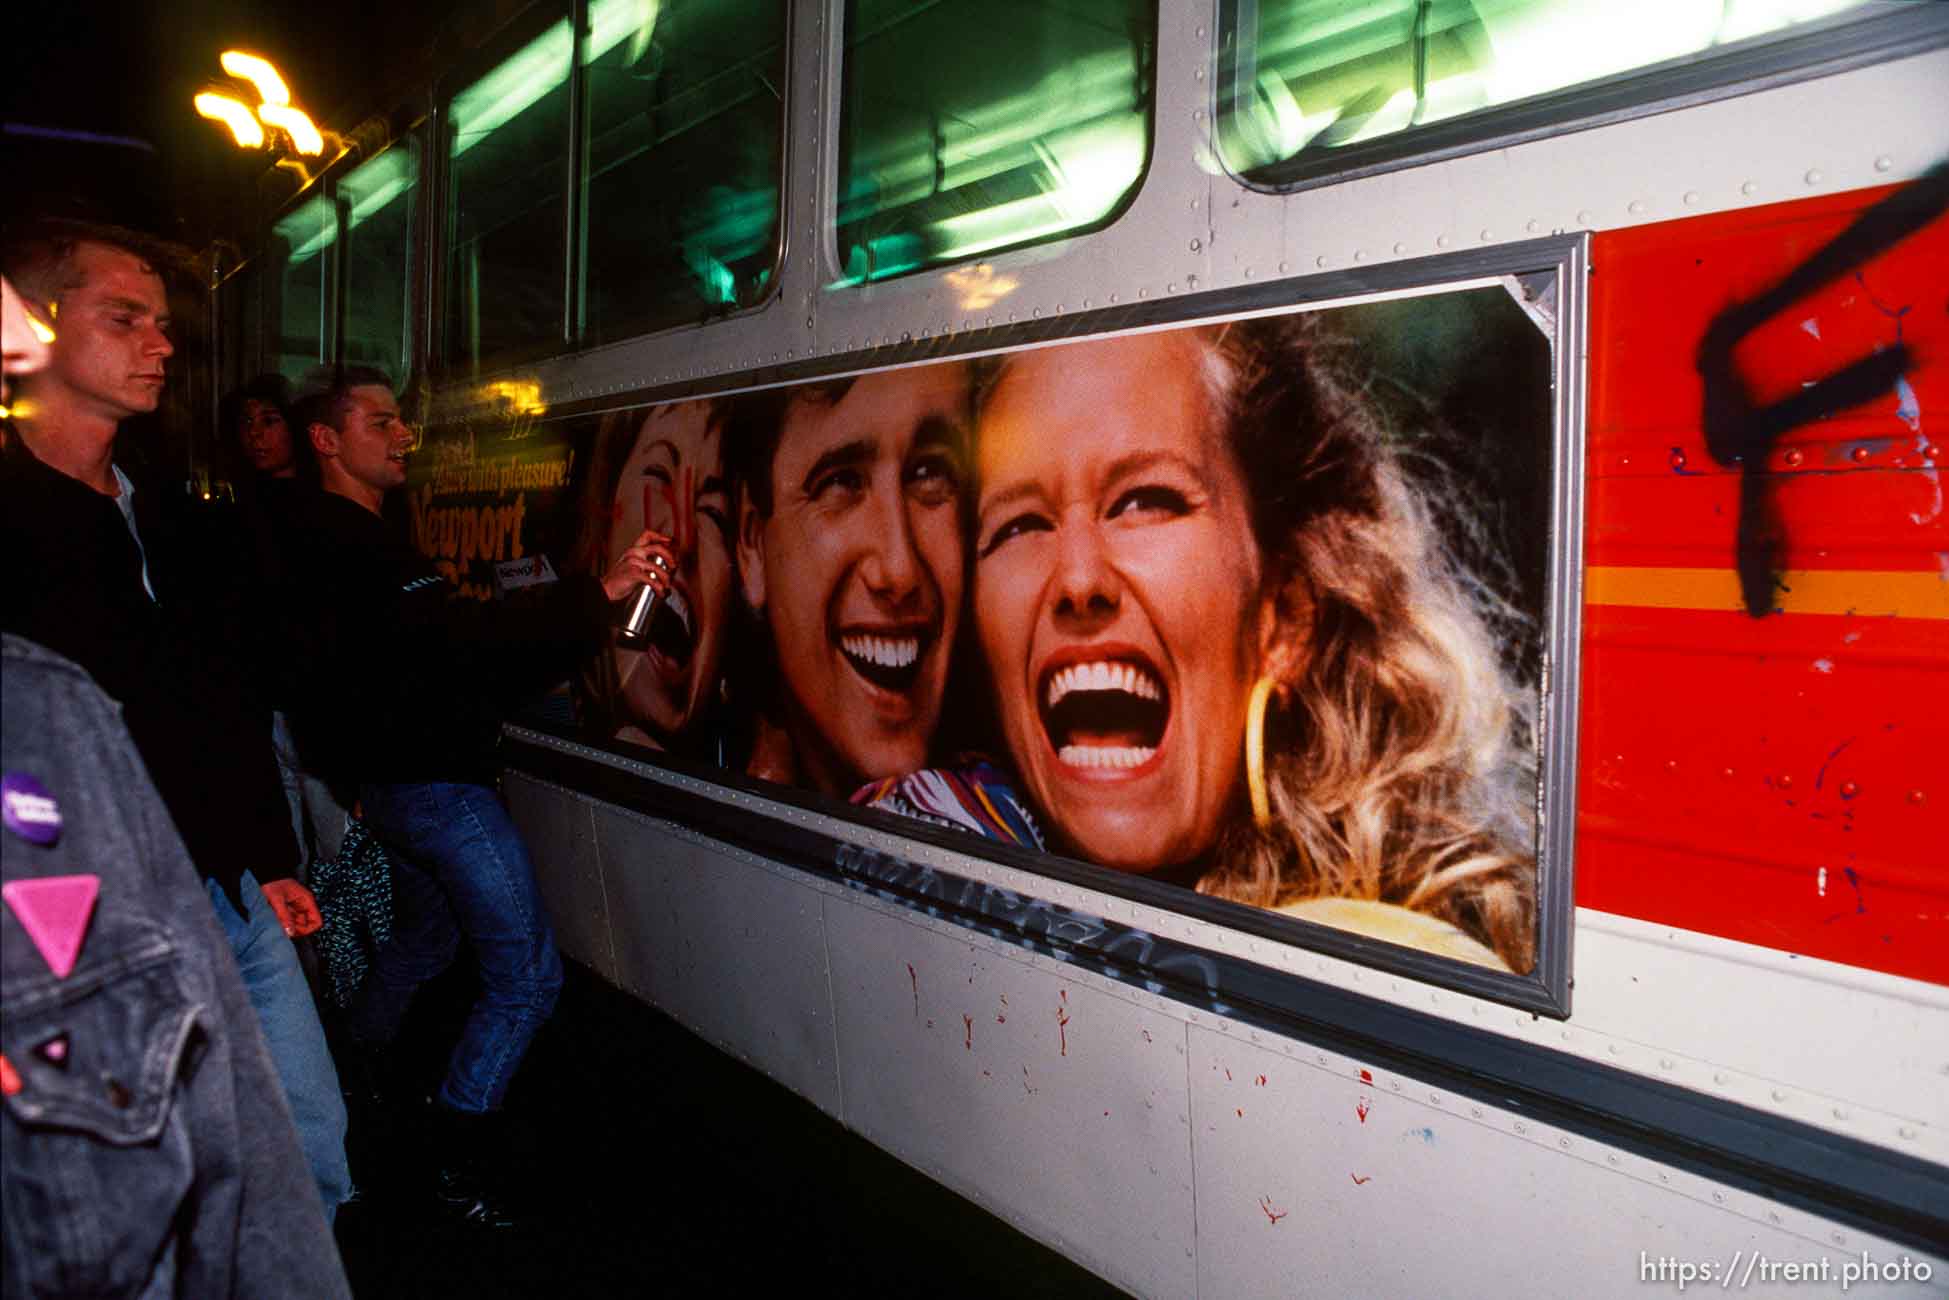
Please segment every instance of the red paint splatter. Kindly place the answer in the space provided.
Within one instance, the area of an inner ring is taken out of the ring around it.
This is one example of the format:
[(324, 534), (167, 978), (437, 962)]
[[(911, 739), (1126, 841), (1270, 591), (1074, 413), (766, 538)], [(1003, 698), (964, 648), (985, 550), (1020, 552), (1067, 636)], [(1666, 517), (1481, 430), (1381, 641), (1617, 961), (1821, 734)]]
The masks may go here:
[(1357, 1102), (1356, 1109), (1357, 1114), (1361, 1123), (1364, 1124), (1371, 1108), (1371, 1104), (1368, 1099), (1363, 1097)]
[(935, 1021), (930, 1017), (926, 1022), (926, 1027), (930, 1029), (935, 1028)]
[(907, 963), (906, 968), (909, 974), (912, 987), (915, 1019), (919, 1019), (917, 976), (913, 963)]
[(992, 1078), (991, 1072), (987, 1069), (983, 1069), (982, 1073), (984, 1077)]
[(1289, 1216), (1290, 1211), (1276, 1209), (1270, 1201), (1269, 1196), (1262, 1196), (1259, 1201), (1260, 1207), (1267, 1217), (1270, 1224), (1275, 1225), (1282, 1219)]
[(999, 1024), (1006, 1024), (1006, 1016), (998, 1013), (996, 1017), (996, 1022)]
[(1359, 1073), (1359, 1078), (1362, 1083), (1369, 1084), (1373, 1084), (1373, 1078), (1369, 1070), (1363, 1069)]
[(1372, 1181), (1372, 1176), (1362, 1176), (1350, 1173), (1350, 1177), (1356, 1185), (1363, 1185)]
[(1267, 1086), (1267, 1076), (1262, 1074), (1257, 1076), (1256, 1081), (1256, 1085), (1262, 1087)]
[(1104, 1117), (1109, 1117), (1111, 1113), (1108, 1109), (1103, 1112)]
[(1067, 994), (1066, 989), (1059, 991), (1059, 995), (1062, 1001), (1066, 1003)]
[(972, 1019), (971, 1015), (964, 1014), (963, 1017), (966, 1036), (964, 1042), (964, 1046), (967, 1050), (971, 1050), (972, 1040)]
[(1066, 1057), (1066, 1026), (1068, 1022), (1066, 1011), (1059, 1007), (1057, 1011), (1057, 1018), (1059, 1030), (1060, 1048), (1060, 1055)]
[(1238, 1108), (1240, 1109), (1236, 1109), (1235, 1113), (1237, 1117), (1242, 1118), (1243, 1114), (1242, 1108)]

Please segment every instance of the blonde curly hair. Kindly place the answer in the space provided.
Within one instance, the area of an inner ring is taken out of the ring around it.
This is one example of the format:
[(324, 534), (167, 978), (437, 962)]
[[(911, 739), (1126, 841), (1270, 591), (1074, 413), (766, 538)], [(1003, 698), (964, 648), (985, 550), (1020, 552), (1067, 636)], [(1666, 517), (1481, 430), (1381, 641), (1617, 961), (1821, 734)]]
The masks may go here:
[[(1298, 315), (1237, 322), (1204, 330), (1206, 384), (1252, 495), (1252, 519), (1281, 643), (1295, 652), (1272, 656), (1273, 692), (1263, 737), (1270, 821), (1261, 829), (1243, 807), (1195, 883), (1201, 893), (1268, 908), (1320, 897), (1390, 902), (1446, 920), (1488, 945), (1513, 971), (1528, 972), (1535, 960), (1536, 694), (1497, 649), (1527, 642), (1534, 622), (1496, 592), (1464, 555), (1481, 537), (1449, 483), (1417, 483), (1409, 470), (1422, 469), (1389, 432), (1376, 405), (1353, 378), (1361, 367), (1314, 316)], [(1455, 515), (1444, 533), (1433, 503), (1445, 494)]]

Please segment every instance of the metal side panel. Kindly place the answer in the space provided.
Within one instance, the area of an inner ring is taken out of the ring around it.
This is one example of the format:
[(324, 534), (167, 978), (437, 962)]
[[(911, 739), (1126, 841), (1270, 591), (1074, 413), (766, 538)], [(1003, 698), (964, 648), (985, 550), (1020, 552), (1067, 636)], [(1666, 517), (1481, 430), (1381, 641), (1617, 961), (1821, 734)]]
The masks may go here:
[(1092, 1270), (1141, 1296), (1189, 1296), (1195, 1281), (1184, 1022), (1141, 995), (1130, 996), (1108, 981), (988, 937), (920, 917), (860, 893), (829, 895), (826, 912), (847, 1124), (861, 1135)]
[(537, 880), (562, 952), (590, 966), (608, 980), (616, 981), (616, 968), (609, 925), (611, 912), (604, 893), (589, 799), (557, 786), (508, 771), (502, 783), (502, 795), (535, 860)]
[(654, 1004), (703, 1037), (837, 1117), (841, 1114), (818, 887), (796, 876), (654, 818), (598, 804), (594, 815), (604, 880), (612, 904), (617, 984)]
[[(1788, 1275), (1787, 1266), (1827, 1267), (1827, 1294), (1850, 1264), (1926, 1269), (1939, 1280), (1949, 1264), (1781, 1204), (1485, 1104), (1455, 1097), (1335, 1053), (1201, 1017), (1188, 1031), (1197, 1186), (1198, 1294), (1203, 1300), (1283, 1294), (1402, 1296), (1617, 1295), (1642, 1293), (1646, 1284), (1675, 1290), (1687, 1266), (1687, 1284), (1739, 1286), (1742, 1294), (1794, 1294), (1819, 1273)], [(1890, 1293), (1925, 1293), (1912, 1281)]]

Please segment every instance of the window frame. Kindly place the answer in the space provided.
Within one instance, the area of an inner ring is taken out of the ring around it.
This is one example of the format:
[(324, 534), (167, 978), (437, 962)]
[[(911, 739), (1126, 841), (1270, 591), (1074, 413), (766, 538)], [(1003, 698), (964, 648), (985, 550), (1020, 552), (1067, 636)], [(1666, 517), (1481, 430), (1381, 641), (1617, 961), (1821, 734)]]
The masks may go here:
[(1949, 42), (1949, 7), (1930, 0), (1914, 0), (1908, 8), (1870, 18), (1838, 14), (1791, 29), (1784, 35), (1753, 38), (1732, 48), (1703, 51), (1328, 151), (1302, 162), (1296, 157), (1240, 172), (1219, 145), (1220, 122), (1231, 117), (1237, 65), (1237, 22), (1242, 0), (1217, 0), (1212, 59), (1211, 143), (1213, 156), (1226, 175), (1246, 189), (1269, 194), (1291, 194), (1408, 168), (1481, 153), (1752, 93), (1909, 55), (1919, 55)]

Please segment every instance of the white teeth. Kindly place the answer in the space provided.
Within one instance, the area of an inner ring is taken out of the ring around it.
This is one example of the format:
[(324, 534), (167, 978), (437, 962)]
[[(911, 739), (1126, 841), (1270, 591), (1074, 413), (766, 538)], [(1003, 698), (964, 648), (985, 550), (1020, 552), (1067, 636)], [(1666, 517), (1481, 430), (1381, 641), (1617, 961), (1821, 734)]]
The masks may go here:
[(672, 586), (667, 593), (668, 608), (680, 619), (687, 634), (691, 634), (693, 630), (691, 611), (680, 590)]
[(1059, 752), (1059, 758), (1065, 765), (1082, 768), (1130, 769), (1140, 766), (1156, 753), (1156, 747), (1099, 747), (1072, 744), (1063, 746)]
[(1052, 677), (1047, 689), (1046, 707), (1053, 707), (1072, 691), (1119, 691), (1152, 700), (1162, 700), (1162, 690), (1155, 678), (1145, 670), (1132, 664), (1102, 661), (1070, 665), (1060, 670)]
[(917, 661), (920, 651), (920, 639), (916, 637), (900, 637), (892, 638), (858, 635), (842, 636), (842, 647), (849, 655), (882, 667), (901, 668), (909, 666)]

